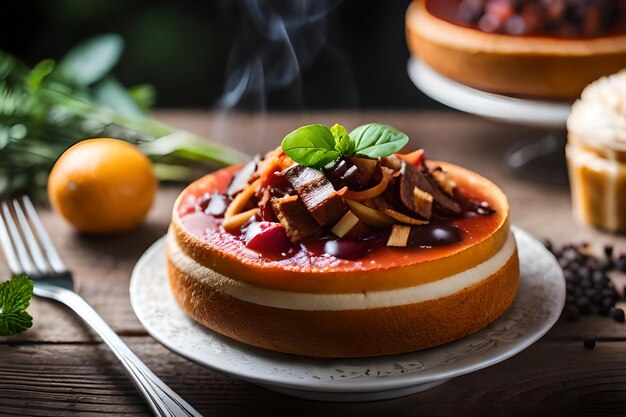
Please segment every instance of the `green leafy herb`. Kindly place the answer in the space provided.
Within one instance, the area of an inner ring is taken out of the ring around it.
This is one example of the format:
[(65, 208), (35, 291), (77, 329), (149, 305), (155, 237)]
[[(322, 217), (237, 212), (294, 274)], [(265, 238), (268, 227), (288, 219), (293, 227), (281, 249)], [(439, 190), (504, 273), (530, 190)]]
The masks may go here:
[(0, 336), (8, 336), (17, 334), (26, 330), (32, 326), (32, 317), (26, 312), (33, 294), (33, 281), (24, 275), (13, 276), (11, 280), (0, 283)]
[(342, 155), (351, 155), (355, 153), (354, 145), (355, 145), (344, 126), (336, 124), (331, 127), (331, 131), (335, 139), (336, 145), (336, 149), (340, 151)]
[(399, 151), (409, 140), (407, 135), (390, 126), (376, 123), (372, 123), (355, 128), (349, 135), (342, 125), (336, 124), (329, 129), (322, 125), (310, 125), (299, 128), (288, 134), (282, 141), (282, 150), (296, 162), (304, 166), (320, 168), (334, 161), (341, 156), (349, 156), (354, 155), (372, 158), (387, 156)]
[(162, 180), (186, 181), (201, 174), (205, 169), (204, 164), (229, 165), (245, 161), (248, 157), (240, 152), (200, 137), (192, 133), (167, 126), (150, 117), (147, 112), (154, 99), (154, 88), (144, 85), (127, 89), (111, 74), (122, 53), (123, 41), (118, 35), (108, 34), (86, 40), (67, 53), (61, 61), (44, 60), (31, 69), (10, 54), (0, 51), (0, 195), (34, 190), (44, 193), (48, 174), (59, 155), (74, 143), (87, 138), (110, 137), (121, 139), (138, 145), (155, 163), (155, 170)]
[(325, 126), (316, 124), (301, 127), (290, 133), (286, 136), (282, 142), (282, 150), (295, 161), (302, 165), (316, 168), (320, 168), (337, 159), (342, 153), (335, 148), (336, 143), (335, 138), (330, 130)]
[(357, 127), (349, 134), (355, 143), (355, 153), (359, 156), (364, 156), (372, 158), (387, 156), (397, 152), (406, 145), (409, 139), (407, 135), (390, 126), (382, 124), (372, 123)]
[(123, 40), (119, 35), (113, 34), (105, 34), (88, 39), (80, 43), (67, 53), (61, 62), (60, 68), (64, 76), (78, 84), (84, 85), (88, 85), (100, 80), (111, 71), (120, 59), (124, 46)]

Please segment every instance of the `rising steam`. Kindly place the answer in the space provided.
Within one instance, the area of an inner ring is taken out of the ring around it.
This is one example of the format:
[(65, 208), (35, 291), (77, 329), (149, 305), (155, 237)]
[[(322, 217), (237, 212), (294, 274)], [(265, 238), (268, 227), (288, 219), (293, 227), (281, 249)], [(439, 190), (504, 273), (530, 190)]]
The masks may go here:
[(297, 105), (302, 105), (301, 69), (307, 67), (327, 45), (328, 37), (328, 15), (338, 4), (340, 0), (241, 0), (239, 4), (242, 10), (243, 20), (239, 26), (229, 59), (224, 93), (218, 104), (221, 109), (242, 108), (261, 111), (266, 109), (268, 96), (273, 92), (290, 89)]

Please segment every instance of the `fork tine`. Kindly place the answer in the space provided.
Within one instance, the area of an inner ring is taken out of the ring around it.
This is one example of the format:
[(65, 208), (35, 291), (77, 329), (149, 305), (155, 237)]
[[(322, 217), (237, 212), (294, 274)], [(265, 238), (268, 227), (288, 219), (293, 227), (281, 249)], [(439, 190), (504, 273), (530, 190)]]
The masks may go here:
[(21, 236), (18, 230), (15, 222), (13, 218), (6, 200), (1, 203), (5, 222), (8, 229), (11, 240), (24, 273), (28, 275), (36, 275), (37, 271), (25, 247)]
[(0, 214), (0, 244), (4, 252), (5, 257), (9, 265), (9, 268), (12, 274), (20, 274), (24, 273), (12, 242), (3, 216)]
[(13, 207), (23, 235), (34, 263), (38, 269), (42, 274), (49, 272), (48, 266), (45, 261), (45, 258), (41, 250), (38, 242), (34, 235), (31, 227), (18, 200), (13, 198)]
[(48, 261), (53, 270), (57, 273), (63, 273), (67, 272), (67, 268), (61, 259), (43, 225), (29, 197), (25, 195), (22, 198), (22, 202), (27, 214), (30, 219), (33, 226), (47, 256)]

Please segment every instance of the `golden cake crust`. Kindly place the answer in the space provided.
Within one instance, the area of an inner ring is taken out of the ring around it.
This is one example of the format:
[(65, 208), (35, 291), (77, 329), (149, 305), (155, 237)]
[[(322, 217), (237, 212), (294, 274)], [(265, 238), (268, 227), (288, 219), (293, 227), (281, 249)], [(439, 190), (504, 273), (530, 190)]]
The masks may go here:
[(423, 302), (391, 307), (357, 310), (327, 311), (293, 310), (270, 307), (240, 300), (184, 273), (168, 260), (169, 279), (174, 296), (181, 307), (196, 321), (217, 332), (247, 344), (275, 351), (315, 357), (362, 357), (386, 355), (414, 351), (431, 347), (467, 336), (483, 328), (508, 309), (515, 297), (519, 282), (519, 262), (516, 250), (503, 267), (487, 278), (449, 296)]

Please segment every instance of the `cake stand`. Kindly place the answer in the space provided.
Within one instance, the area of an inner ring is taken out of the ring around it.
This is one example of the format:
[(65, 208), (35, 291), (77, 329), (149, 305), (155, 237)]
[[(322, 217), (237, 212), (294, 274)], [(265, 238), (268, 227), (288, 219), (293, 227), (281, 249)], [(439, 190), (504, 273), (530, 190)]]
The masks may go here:
[(472, 88), (443, 76), (422, 61), (412, 58), (408, 61), (408, 74), (415, 85), (424, 93), (431, 98), (454, 109), (486, 118), (494, 121), (545, 129), (546, 135), (538, 139), (527, 140), (511, 149), (506, 158), (507, 164), (518, 174), (526, 178), (543, 182), (564, 183), (568, 180), (564, 156), (565, 134), (566, 121), (571, 109), (571, 103), (517, 98), (487, 92)]

